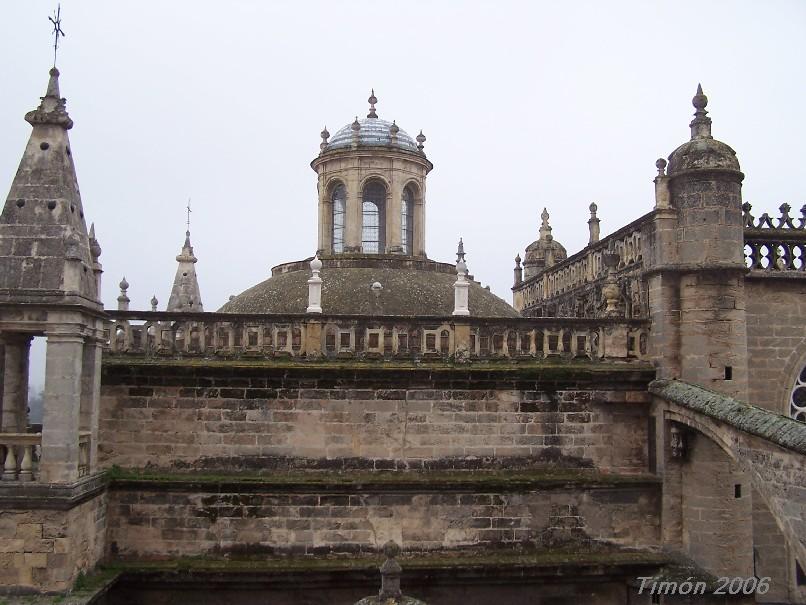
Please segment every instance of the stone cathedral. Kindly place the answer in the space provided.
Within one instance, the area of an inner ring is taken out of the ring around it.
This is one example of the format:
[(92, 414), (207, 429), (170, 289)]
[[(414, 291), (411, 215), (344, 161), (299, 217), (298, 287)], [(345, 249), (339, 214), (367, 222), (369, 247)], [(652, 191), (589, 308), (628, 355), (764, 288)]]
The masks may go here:
[[(318, 250), (314, 257), (276, 265), (270, 276), (214, 311), (204, 310), (196, 273), (198, 259), (187, 231), (167, 309), (131, 310), (124, 277), (115, 311), (100, 304), (103, 233), (96, 233), (82, 203), (68, 132), (73, 127), (54, 67), (39, 106), (24, 116), (33, 128), (0, 217), (0, 594), (81, 593), (92, 603), (171, 602), (165, 593), (202, 603), (415, 603), (647, 604), (652, 603), (806, 603), (806, 207), (760, 213), (742, 199), (743, 174), (735, 150), (713, 137), (706, 97), (698, 87), (689, 134), (668, 157), (655, 161), (655, 203), (632, 222), (603, 237), (592, 203), (588, 246), (571, 254), (553, 235), (548, 208), (543, 210), (536, 240), (516, 254), (511, 305), (484, 288), (471, 276), (460, 241), (455, 262), (439, 262), (426, 256), (426, 179), (434, 166), (425, 154), (425, 138), (379, 117), (373, 90), (367, 115), (331, 134), (325, 130), (313, 161), (310, 203), (318, 206)], [(29, 346), (35, 335), (47, 338), (43, 423), (31, 423), (27, 405)]]

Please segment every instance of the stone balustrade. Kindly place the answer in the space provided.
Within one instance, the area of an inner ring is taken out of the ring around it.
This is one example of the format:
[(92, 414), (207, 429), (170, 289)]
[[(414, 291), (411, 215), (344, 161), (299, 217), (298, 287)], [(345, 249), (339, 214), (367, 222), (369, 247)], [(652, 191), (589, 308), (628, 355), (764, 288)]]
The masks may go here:
[(107, 331), (107, 356), (150, 357), (290, 358), (299, 359), (424, 359), (464, 361), (506, 359), (586, 358), (591, 359), (642, 359), (646, 352), (648, 323), (642, 320), (611, 319), (487, 318), (424, 317), (385, 317), (285, 315), (250, 315), (219, 313), (187, 313), (111, 311), (112, 323)]
[[(644, 266), (644, 260), (648, 255), (646, 251), (647, 233), (652, 226), (653, 213), (649, 213), (575, 254), (517, 285), (516, 289), (521, 292), (523, 309), (541, 308), (546, 302), (559, 300), (572, 292), (590, 288), (591, 284), (603, 282), (608, 275), (609, 270), (605, 262), (605, 254), (615, 254), (617, 258), (613, 267), (614, 274), (629, 273)], [(573, 310), (568, 316), (583, 316)], [(597, 315), (594, 311), (589, 315)]]
[(31, 481), (35, 479), (36, 475), (39, 450), (41, 446), (42, 437), (41, 433), (0, 433), (0, 461), (2, 461), (2, 481)]
[[(2, 462), (2, 474), (0, 478), (4, 481), (12, 481), (27, 482), (37, 480), (41, 455), (42, 433), (0, 433), (0, 462)], [(78, 476), (82, 477), (89, 474), (90, 444), (91, 432), (82, 430), (79, 434), (79, 453)]]
[(797, 219), (790, 216), (791, 205), (783, 204), (779, 207), (780, 215), (776, 220), (764, 212), (757, 220), (751, 213), (752, 205), (746, 202), (742, 207), (744, 214), (744, 241), (745, 263), (752, 273), (765, 272), (772, 273), (799, 272), (806, 276), (806, 204), (801, 209), (801, 218)]

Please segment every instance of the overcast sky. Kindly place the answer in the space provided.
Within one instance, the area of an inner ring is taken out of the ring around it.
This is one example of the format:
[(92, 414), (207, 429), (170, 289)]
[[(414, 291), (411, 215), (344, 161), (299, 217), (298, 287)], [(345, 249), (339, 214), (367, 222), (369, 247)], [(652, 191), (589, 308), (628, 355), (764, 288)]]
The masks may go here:
[[(422, 128), (427, 138), (425, 152), (435, 166), (428, 178), (426, 243), (430, 258), (453, 262), (457, 238), (463, 236), (471, 273), (500, 296), (511, 302), (513, 257), (537, 237), (541, 208), (548, 207), (555, 236), (572, 254), (586, 244), (589, 202), (598, 202), (603, 235), (649, 211), (653, 204), (654, 162), (688, 139), (692, 97), (699, 81), (708, 97), (714, 136), (735, 148), (745, 174), (744, 197), (760, 214), (788, 201), (797, 210), (806, 200), (802, 175), (806, 88), (806, 1), (787, 1), (483, 2), (457, 1), (356, 2), (162, 1), (62, 0), (64, 38), (60, 50), (61, 91), (75, 125), (70, 134), (86, 216), (96, 224), (104, 269), (103, 301), (115, 309), (118, 283), (125, 273), (133, 309), (147, 309), (153, 293), (166, 305), (184, 235), (186, 199), (192, 198), (192, 235), (204, 307), (212, 312), (234, 295), (268, 277), (273, 265), (310, 256), (316, 249), (316, 178), (308, 163), (318, 154), (319, 133), (326, 124), (331, 133), (366, 113), (370, 87), (375, 87), (379, 113), (414, 136)], [(0, 6), (0, 189), (7, 192), (31, 130), (23, 115), (38, 105), (53, 58), (48, 17), (56, 3), (42, 0), (4, 0)]]

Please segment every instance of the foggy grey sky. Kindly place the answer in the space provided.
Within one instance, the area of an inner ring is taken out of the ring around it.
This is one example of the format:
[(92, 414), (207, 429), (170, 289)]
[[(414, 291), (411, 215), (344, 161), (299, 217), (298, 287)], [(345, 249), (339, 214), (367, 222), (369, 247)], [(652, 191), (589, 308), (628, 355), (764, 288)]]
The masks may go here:
[[(428, 178), (426, 239), (429, 258), (453, 262), (457, 238), (463, 236), (471, 273), (510, 303), (513, 257), (537, 237), (541, 208), (548, 207), (555, 236), (572, 254), (587, 243), (588, 204), (597, 201), (604, 235), (652, 209), (654, 162), (688, 139), (692, 97), (699, 81), (708, 97), (714, 136), (735, 148), (745, 175), (744, 196), (759, 214), (787, 202), (798, 210), (806, 200), (802, 179), (806, 44), (806, 1), (554, 2), (257, 2), (62, 0), (63, 27), (67, 35), (60, 50), (61, 91), (75, 124), (70, 134), (86, 216), (96, 224), (104, 269), (103, 299), (108, 309), (116, 308), (117, 284), (125, 273), (133, 309), (146, 309), (153, 293), (166, 305), (184, 235), (186, 198), (192, 197), (192, 237), (205, 310), (214, 311), (233, 295), (267, 278), (273, 265), (310, 256), (316, 249), (316, 175), (308, 165), (318, 152), (319, 133), (325, 124), (332, 133), (366, 112), (370, 86), (376, 90), (379, 117), (392, 120), (414, 137), (421, 127), (428, 139), (424, 150), (435, 166)], [(6, 195), (31, 130), (23, 118), (44, 92), (53, 56), (48, 17), (56, 3), (42, 0), (4, 0), (0, 6), (0, 189)]]

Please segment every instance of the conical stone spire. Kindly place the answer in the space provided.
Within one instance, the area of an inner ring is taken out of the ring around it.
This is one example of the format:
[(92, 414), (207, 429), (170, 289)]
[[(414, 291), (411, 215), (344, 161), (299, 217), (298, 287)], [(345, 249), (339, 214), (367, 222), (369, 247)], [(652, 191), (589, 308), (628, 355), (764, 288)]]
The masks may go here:
[(195, 264), (198, 260), (194, 255), (193, 248), (190, 241), (190, 232), (188, 229), (181, 253), (176, 258), (178, 263), (177, 271), (166, 311), (203, 312), (203, 307), (195, 268)]
[(12, 184), (0, 218), (0, 302), (62, 302), (100, 308), (96, 269), (101, 268), (91, 250), (100, 248), (92, 244), (88, 235), (68, 133), (73, 124), (66, 110), (66, 100), (61, 98), (59, 88), (59, 71), (54, 67), (50, 72), (46, 93), (37, 109), (27, 113), (25, 117), (33, 129)]

